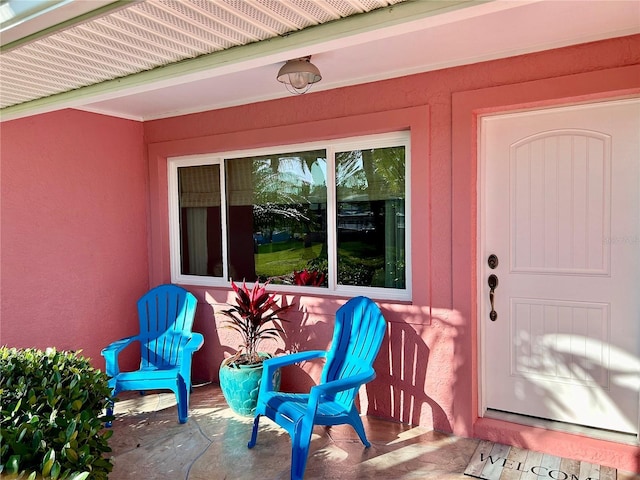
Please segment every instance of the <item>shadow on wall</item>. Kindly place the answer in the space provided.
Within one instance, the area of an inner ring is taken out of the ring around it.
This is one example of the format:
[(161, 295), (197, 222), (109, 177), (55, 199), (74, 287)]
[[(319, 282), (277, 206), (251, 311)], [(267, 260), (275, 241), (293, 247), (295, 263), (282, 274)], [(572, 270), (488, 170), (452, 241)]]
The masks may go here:
[[(438, 384), (437, 380), (427, 381), (427, 373), (431, 354), (430, 349), (416, 329), (423, 326), (407, 323), (396, 313), (382, 310), (387, 322), (387, 332), (375, 363), (376, 378), (365, 386), (359, 399), (361, 412), (411, 425), (419, 425), (423, 417), (431, 414), (433, 429), (445, 432), (452, 432), (452, 425), (444, 410), (425, 390), (428, 384)], [(324, 299), (316, 304), (301, 305), (299, 296), (287, 300), (295, 305), (286, 315), (286, 322), (278, 322), (285, 332), (283, 341), (264, 341), (259, 349), (278, 355), (313, 350), (329, 350), (333, 334), (335, 311), (345, 302), (338, 299)], [(235, 350), (216, 328), (216, 322), (211, 320), (213, 305), (204, 305), (208, 308), (199, 308), (194, 329), (203, 333), (206, 339), (203, 348), (195, 354), (199, 356), (199, 370), (193, 374), (197, 378), (218, 381), (218, 368), (224, 357), (233, 354)], [(282, 371), (281, 390), (287, 392), (307, 392), (319, 381), (324, 364), (323, 358), (286, 367)], [(443, 374), (442, 379), (447, 382), (451, 379)], [(438, 343), (438, 334), (432, 341)]]
[[(321, 350), (325, 351), (329, 349), (333, 335), (335, 314), (327, 314), (316, 312), (311, 312), (300, 306), (300, 299), (296, 298), (292, 303), (297, 306), (287, 312), (287, 322), (281, 325), (285, 331), (284, 340), (285, 347), (276, 351), (276, 355), (313, 350)], [(281, 390), (287, 392), (308, 392), (310, 388), (319, 382), (324, 362), (323, 358), (314, 360), (295, 365), (288, 366), (283, 369), (282, 376)], [(341, 303), (336, 301), (334, 306), (336, 310), (340, 307)]]
[[(228, 307), (233, 300), (226, 297), (232, 293), (226, 292), (205, 292), (203, 301), (200, 297), (193, 330), (203, 334), (205, 338), (204, 346), (194, 354), (194, 363), (193, 372), (194, 382), (209, 383), (207, 382), (219, 383), (219, 369), (222, 362), (227, 358), (235, 354), (240, 347), (241, 339), (240, 335), (233, 330), (225, 327), (225, 318), (220, 312)], [(296, 312), (297, 298), (288, 302), (293, 304), (294, 308), (287, 312), (285, 322), (279, 321), (274, 322), (286, 333), (283, 335), (284, 347), (282, 341), (266, 339), (259, 344), (259, 351), (280, 355), (300, 350), (319, 349), (325, 349), (331, 338), (333, 323), (329, 325), (328, 339), (324, 344), (325, 335), (322, 321), (315, 323), (309, 321), (309, 314), (300, 309)], [(283, 375), (283, 388), (294, 384), (298, 390), (311, 382), (310, 377), (301, 368), (291, 367), (291, 371)], [(286, 302), (278, 298), (276, 302), (284, 304)], [(291, 379), (286, 377), (291, 374)]]
[(423, 409), (429, 408), (432, 413), (434, 428), (441, 431), (451, 431), (451, 425), (443, 409), (425, 392), (426, 378), (429, 361), (430, 350), (411, 324), (396, 322), (388, 322), (385, 339), (375, 364), (376, 378), (366, 386), (368, 401), (368, 414), (390, 419), (413, 425), (419, 424)]
[[(420, 425), (422, 416), (431, 412), (434, 429), (450, 432), (452, 427), (446, 413), (435, 400), (425, 393), (427, 369), (429, 364), (430, 350), (413, 325), (397, 320), (395, 313), (382, 311), (387, 321), (387, 332), (375, 363), (376, 378), (364, 387), (366, 394), (359, 398), (361, 412), (371, 415), (413, 425)], [(326, 350), (330, 347), (334, 326), (334, 314), (322, 313), (300, 308), (296, 311), (288, 311), (288, 321), (282, 326), (286, 329), (285, 346), (283, 350), (278, 350), (276, 354), (313, 350)], [(286, 367), (282, 376), (281, 390), (292, 392), (305, 392), (318, 382), (324, 365), (324, 360), (314, 360), (297, 365)], [(343, 302), (336, 300), (330, 311), (337, 310)]]
[(217, 328), (217, 323), (215, 315), (215, 306), (210, 303), (208, 297), (206, 302), (199, 299), (193, 330), (203, 334), (205, 339), (204, 343), (200, 350), (194, 353), (192, 372), (193, 381), (195, 384), (213, 382), (218, 382), (218, 370), (219, 366), (225, 357), (225, 351), (229, 356), (233, 353), (231, 348), (222, 345)]

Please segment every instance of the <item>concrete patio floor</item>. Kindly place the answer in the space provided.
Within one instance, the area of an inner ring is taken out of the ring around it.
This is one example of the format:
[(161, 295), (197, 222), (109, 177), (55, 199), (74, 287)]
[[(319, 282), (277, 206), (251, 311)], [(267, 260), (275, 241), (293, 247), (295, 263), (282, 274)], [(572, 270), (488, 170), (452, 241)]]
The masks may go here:
[[(229, 409), (217, 385), (196, 386), (191, 396), (189, 422), (178, 424), (174, 395), (170, 393), (154, 393), (141, 396), (134, 392), (121, 392), (115, 410), (114, 433), (110, 440), (114, 466), (109, 480), (145, 479), (150, 480), (255, 480), (289, 480), (291, 445), (288, 434), (267, 419), (262, 420), (257, 444), (251, 451), (247, 448), (252, 426), (252, 419), (238, 416)], [(371, 448), (365, 448), (350, 427), (315, 427), (305, 479), (339, 480), (372, 479), (436, 479), (440, 480), (469, 479), (463, 472), (477, 445), (479, 440), (460, 438), (422, 428), (366, 417), (364, 421)], [(618, 480), (640, 479), (637, 475), (618, 471)]]

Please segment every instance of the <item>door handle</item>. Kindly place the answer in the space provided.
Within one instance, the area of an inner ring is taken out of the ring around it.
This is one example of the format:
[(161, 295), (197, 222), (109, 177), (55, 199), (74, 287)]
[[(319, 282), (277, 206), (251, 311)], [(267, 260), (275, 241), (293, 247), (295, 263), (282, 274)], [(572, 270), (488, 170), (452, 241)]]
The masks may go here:
[(490, 288), (489, 295), (491, 309), (489, 317), (491, 321), (495, 321), (498, 315), (494, 308), (494, 300), (495, 290), (498, 285), (498, 278), (495, 274), (491, 274), (488, 278), (488, 284)]

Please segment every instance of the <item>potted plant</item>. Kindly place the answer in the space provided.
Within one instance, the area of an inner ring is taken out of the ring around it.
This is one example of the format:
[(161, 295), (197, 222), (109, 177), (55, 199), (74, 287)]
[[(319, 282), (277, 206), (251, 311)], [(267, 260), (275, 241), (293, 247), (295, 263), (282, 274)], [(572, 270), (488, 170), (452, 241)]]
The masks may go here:
[[(239, 350), (236, 354), (222, 362), (219, 373), (221, 390), (231, 409), (238, 414), (246, 416), (254, 416), (262, 373), (262, 362), (271, 355), (258, 350), (261, 340), (277, 338), (284, 333), (282, 329), (275, 321), (286, 321), (278, 316), (293, 305), (278, 306), (275, 300), (275, 295), (267, 292), (266, 288), (268, 281), (261, 285), (257, 281), (250, 290), (244, 281), (241, 287), (232, 281), (231, 283), (236, 295), (235, 304), (220, 312), (227, 317), (222, 324), (223, 328), (228, 328), (240, 333), (242, 340)], [(276, 375), (276, 383), (275, 387), (279, 387), (279, 375)]]

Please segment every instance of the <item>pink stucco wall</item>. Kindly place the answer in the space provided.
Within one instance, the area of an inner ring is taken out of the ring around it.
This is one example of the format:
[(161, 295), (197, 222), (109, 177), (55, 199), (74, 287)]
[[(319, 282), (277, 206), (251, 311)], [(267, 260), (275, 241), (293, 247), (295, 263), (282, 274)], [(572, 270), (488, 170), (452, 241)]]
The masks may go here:
[[(506, 110), (524, 105), (541, 105), (626, 95), (640, 89), (640, 36), (632, 36), (335, 90), (144, 123), (149, 152), (150, 192), (150, 261), (151, 283), (169, 281), (166, 157), (247, 148), (406, 129), (412, 132), (413, 301), (409, 304), (379, 302), (389, 324), (388, 343), (383, 347), (377, 363), (378, 376), (362, 397), (363, 406), (370, 413), (462, 435), (483, 437), (633, 470), (640, 469), (637, 447), (602, 441), (583, 442), (575, 436), (478, 419), (478, 379), (475, 274), (476, 226), (475, 127), (476, 103), (491, 89), (495, 89), (491, 104), (481, 104), (482, 109)], [(232, 351), (238, 340), (217, 329), (214, 312), (229, 298), (227, 290), (191, 288), (201, 300), (196, 328), (205, 333), (205, 346), (196, 355), (195, 375), (216, 381), (219, 362)], [(343, 299), (291, 296), (298, 309), (288, 325), (290, 338), (280, 349), (326, 348), (332, 329), (332, 315)], [(303, 388), (318, 374), (319, 366), (311, 365), (287, 373), (286, 388)]]
[(135, 300), (148, 288), (147, 228), (147, 176), (141, 123), (66, 109), (58, 112), (0, 123), (1, 194), (0, 295), (0, 343), (12, 346), (81, 350), (101, 368), (104, 364), (99, 351), (111, 341), (137, 331)]

